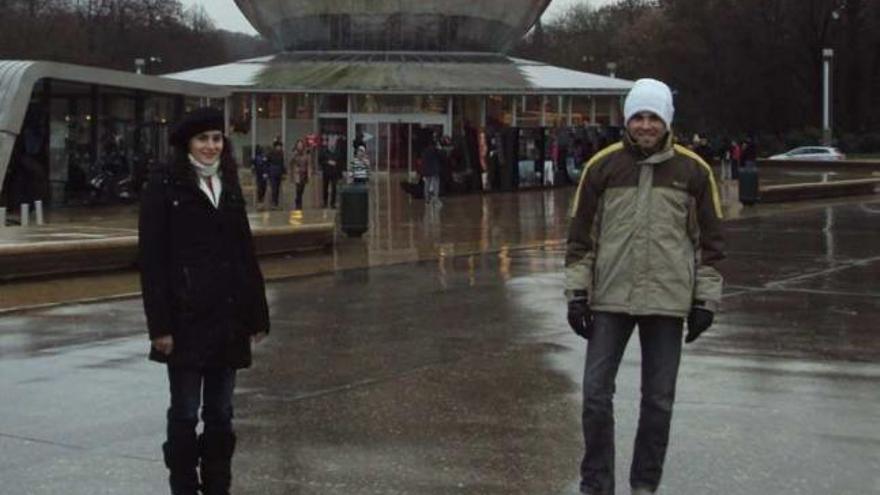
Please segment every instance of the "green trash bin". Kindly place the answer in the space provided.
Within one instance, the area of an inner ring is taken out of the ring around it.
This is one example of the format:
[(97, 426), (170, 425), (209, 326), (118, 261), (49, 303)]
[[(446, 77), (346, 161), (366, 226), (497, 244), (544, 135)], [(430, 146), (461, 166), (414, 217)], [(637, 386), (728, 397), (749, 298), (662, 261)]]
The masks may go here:
[(360, 237), (368, 230), (369, 222), (369, 212), (368, 189), (366, 183), (354, 183), (343, 186), (340, 191), (340, 223), (341, 229), (348, 237)]
[(749, 160), (739, 171), (739, 199), (742, 204), (750, 206), (755, 204), (760, 200), (759, 185), (759, 177), (757, 168), (755, 162)]

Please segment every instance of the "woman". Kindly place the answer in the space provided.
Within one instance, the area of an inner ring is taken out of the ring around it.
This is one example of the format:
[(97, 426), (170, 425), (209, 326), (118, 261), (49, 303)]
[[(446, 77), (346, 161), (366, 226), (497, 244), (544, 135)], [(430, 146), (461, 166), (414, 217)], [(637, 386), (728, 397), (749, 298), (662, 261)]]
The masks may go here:
[(311, 159), (311, 155), (303, 139), (298, 139), (293, 150), (293, 157), (291, 160), (292, 178), (295, 186), (295, 201), (294, 210), (302, 210), (303, 206), (303, 197), (304, 191), (309, 179), (309, 171)]
[(369, 176), (370, 162), (365, 145), (357, 148), (355, 156), (351, 164), (350, 169), (351, 181), (354, 183), (367, 183)]
[[(231, 481), (231, 461), (236, 439), (232, 426), (232, 400), (237, 370), (251, 366), (251, 345), (260, 341), (270, 330), (263, 278), (256, 260), (244, 202), (230, 144), (223, 134), (224, 122), (222, 113), (212, 109), (199, 109), (185, 116), (170, 136), (175, 152), (173, 164), (152, 176), (143, 194), (139, 225), (139, 244), (142, 291), (151, 345), (150, 359), (166, 364), (170, 385), (170, 406), (167, 416), (167, 440), (163, 446), (165, 462), (170, 471), (171, 493), (178, 495), (196, 495), (200, 488), (205, 495), (228, 494)], [(203, 434), (197, 437), (196, 430), (200, 405), (204, 424)]]

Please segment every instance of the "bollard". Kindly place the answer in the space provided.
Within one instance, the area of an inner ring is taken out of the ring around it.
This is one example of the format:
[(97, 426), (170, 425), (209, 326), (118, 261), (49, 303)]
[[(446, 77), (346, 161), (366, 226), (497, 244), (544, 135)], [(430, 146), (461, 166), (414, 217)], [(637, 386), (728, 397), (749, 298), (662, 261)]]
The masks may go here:
[(35, 219), (38, 226), (44, 225), (43, 206), (42, 200), (36, 200), (34, 203)]
[(0, 207), (0, 229), (6, 227), (6, 207)]
[(23, 203), (20, 210), (20, 225), (23, 227), (27, 227), (29, 224), (29, 204)]

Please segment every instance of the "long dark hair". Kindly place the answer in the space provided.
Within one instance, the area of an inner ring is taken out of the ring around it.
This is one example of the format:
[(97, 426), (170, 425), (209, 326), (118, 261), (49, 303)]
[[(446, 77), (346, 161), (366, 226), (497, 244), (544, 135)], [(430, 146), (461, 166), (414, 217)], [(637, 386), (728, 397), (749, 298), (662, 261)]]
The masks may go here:
[[(238, 170), (238, 164), (234, 157), (233, 146), (228, 137), (223, 135), (223, 149), (220, 156), (220, 176), (224, 187), (232, 187), (234, 188), (239, 186)], [(179, 178), (189, 181), (194, 185), (198, 183), (198, 178), (192, 165), (189, 160), (189, 142), (183, 146), (173, 148), (172, 167), (172, 173)]]

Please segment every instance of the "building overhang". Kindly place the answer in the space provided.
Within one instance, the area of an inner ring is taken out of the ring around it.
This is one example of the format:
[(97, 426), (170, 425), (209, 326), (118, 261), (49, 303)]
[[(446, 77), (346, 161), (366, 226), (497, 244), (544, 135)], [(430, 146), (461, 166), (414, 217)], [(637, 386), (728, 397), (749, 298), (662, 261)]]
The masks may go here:
[(244, 60), (228, 64), (165, 75), (167, 79), (221, 85), (234, 91), (260, 93), (367, 94), (519, 95), (597, 95), (624, 96), (633, 85), (632, 81), (557, 67), (543, 63), (491, 53), (355, 52), (287, 52), (276, 55)]

